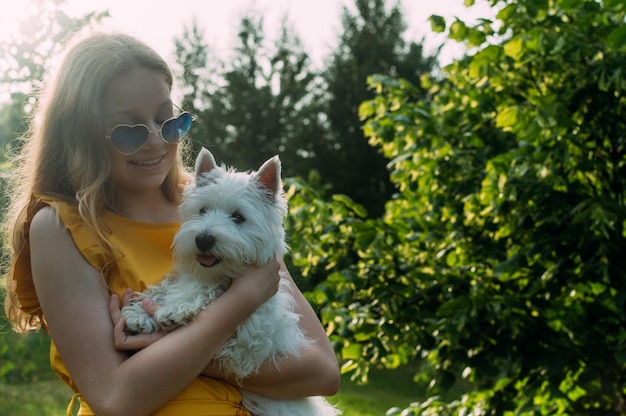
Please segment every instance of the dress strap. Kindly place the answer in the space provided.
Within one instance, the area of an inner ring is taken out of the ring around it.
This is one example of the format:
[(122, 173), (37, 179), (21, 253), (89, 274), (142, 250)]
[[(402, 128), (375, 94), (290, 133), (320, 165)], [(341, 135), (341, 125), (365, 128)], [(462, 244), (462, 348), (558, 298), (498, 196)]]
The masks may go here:
[(79, 400), (81, 396), (81, 394), (79, 393), (75, 393), (72, 397), (70, 401), (66, 410), (66, 416), (73, 416), (73, 408), (78, 399)]
[(236, 416), (250, 416), (250, 412), (248, 410), (241, 406), (239, 406), (236, 411), (237, 411)]

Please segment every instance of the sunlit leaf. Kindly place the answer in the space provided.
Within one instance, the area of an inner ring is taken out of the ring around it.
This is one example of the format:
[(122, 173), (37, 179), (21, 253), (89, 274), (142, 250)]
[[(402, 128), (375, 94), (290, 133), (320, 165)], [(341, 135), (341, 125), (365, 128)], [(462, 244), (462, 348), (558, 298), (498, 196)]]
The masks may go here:
[(519, 111), (517, 107), (508, 107), (498, 112), (498, 115), (496, 119), (496, 127), (508, 128), (514, 126), (518, 121), (518, 113)]
[(362, 357), (362, 348), (359, 344), (355, 344), (353, 343), (348, 345), (342, 349), (341, 354), (342, 358), (346, 360), (356, 360)]
[(518, 60), (522, 57), (523, 53), (524, 43), (521, 37), (516, 37), (504, 44), (503, 48), (505, 55), (509, 56), (516, 60)]
[(431, 24), (431, 30), (436, 33), (441, 33), (445, 31), (446, 27), (445, 19), (442, 16), (438, 15), (432, 15), (428, 18)]
[(465, 23), (457, 19), (450, 26), (450, 31), (448, 37), (451, 39), (458, 41), (462, 41), (466, 39), (468, 35), (469, 30)]

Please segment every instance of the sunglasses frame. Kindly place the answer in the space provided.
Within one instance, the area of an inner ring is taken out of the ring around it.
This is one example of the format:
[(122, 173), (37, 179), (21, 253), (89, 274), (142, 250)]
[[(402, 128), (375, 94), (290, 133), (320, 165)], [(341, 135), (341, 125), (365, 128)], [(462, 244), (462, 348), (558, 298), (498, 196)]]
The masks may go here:
[[(188, 135), (189, 131), (179, 139), (179, 141), (173, 143), (167, 140), (163, 135), (163, 128), (166, 123), (176, 120), (185, 115), (189, 115), (191, 118), (190, 126), (196, 119), (189, 112), (185, 111), (175, 104), (171, 104), (182, 113), (177, 116), (172, 117), (166, 120), (161, 124), (160, 128), (156, 130), (152, 130), (146, 125), (142, 123), (138, 124), (131, 125), (123, 124), (119, 124), (113, 127), (110, 135), (104, 137), (110, 140), (112, 144), (116, 151), (126, 156), (131, 155), (139, 151), (148, 143), (150, 134), (153, 133), (159, 133), (159, 137), (166, 143), (171, 144), (179, 143)], [(118, 148), (113, 141), (112, 137), (113, 135), (113, 131), (118, 127), (126, 127), (130, 128), (141, 127), (145, 127), (147, 134), (145, 139), (141, 146), (134, 150), (130, 152), (124, 152), (119, 149)]]

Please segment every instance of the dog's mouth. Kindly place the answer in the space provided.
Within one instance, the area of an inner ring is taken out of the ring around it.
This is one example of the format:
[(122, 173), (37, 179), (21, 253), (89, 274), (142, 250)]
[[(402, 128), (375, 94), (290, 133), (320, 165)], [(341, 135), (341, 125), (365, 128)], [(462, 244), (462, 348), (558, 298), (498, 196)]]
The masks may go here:
[(220, 261), (218, 258), (212, 255), (208, 254), (197, 254), (196, 259), (197, 262), (201, 265), (205, 267), (212, 267), (218, 264)]

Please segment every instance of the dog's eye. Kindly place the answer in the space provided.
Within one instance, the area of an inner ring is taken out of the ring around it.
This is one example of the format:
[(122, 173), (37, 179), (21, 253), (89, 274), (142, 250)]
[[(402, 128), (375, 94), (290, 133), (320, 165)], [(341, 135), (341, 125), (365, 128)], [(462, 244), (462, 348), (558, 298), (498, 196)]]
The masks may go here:
[(199, 212), (200, 215), (206, 214), (208, 212), (208, 208), (204, 207), (200, 209)]
[(238, 212), (234, 212), (236, 213), (231, 214), (231, 218), (235, 224), (240, 224), (244, 222), (245, 222), (245, 217)]

